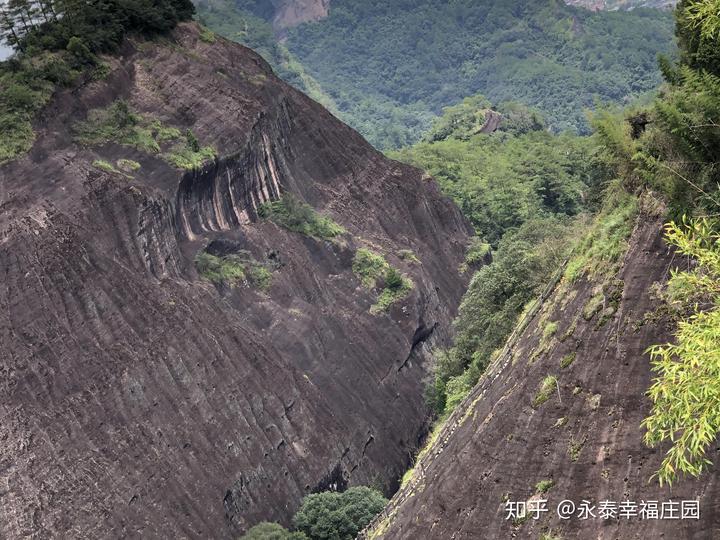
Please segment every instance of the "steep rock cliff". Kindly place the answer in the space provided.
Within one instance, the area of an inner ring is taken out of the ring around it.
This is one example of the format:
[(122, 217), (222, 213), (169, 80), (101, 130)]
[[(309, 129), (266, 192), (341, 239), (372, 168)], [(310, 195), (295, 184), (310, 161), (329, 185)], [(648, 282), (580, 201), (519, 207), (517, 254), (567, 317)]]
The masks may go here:
[[(28, 156), (0, 168), (0, 454), (0, 538), (175, 538), (198, 537), (231, 538), (262, 519), (287, 522), (304, 494), (333, 485), (376, 484), (390, 493), (425, 428), (426, 412), (422, 395), (429, 345), (443, 343), (466, 281), (458, 272), (470, 229), (458, 211), (421, 172), (387, 159), (317, 104), (277, 79), (263, 60), (252, 51), (223, 40), (202, 39), (195, 25), (182, 25), (168, 42), (127, 43), (119, 57), (111, 59), (109, 78), (58, 93), (37, 123), (37, 141)], [(84, 149), (73, 142), (73, 126), (93, 109), (109, 105), (124, 98), (136, 112), (182, 130), (191, 128), (203, 145), (213, 145), (219, 158), (199, 169), (183, 173), (155, 155), (114, 143)], [(348, 232), (335, 243), (292, 233), (258, 217), (259, 204), (290, 192), (342, 224)], [(193, 260), (207, 246), (218, 252), (243, 251), (274, 269), (270, 289), (216, 287), (198, 275)], [(371, 247), (414, 280), (413, 292), (385, 313), (369, 313), (378, 293), (366, 289), (352, 270), (353, 253), (360, 246)], [(130, 175), (104, 170), (97, 163), (117, 163), (121, 159), (133, 160), (141, 167)], [(402, 250), (412, 250), (418, 261), (396, 256)]]
[[(671, 334), (652, 288), (666, 281), (672, 268), (682, 263), (662, 241), (662, 220), (649, 203), (639, 218), (620, 272), (605, 284), (585, 279), (573, 285), (563, 283), (548, 290), (539, 310), (533, 312), (475, 388), (448, 420), (418, 463), (408, 481), (363, 537), (394, 539), (468, 539), (547, 538), (608, 540), (615, 539), (665, 538), (702, 540), (720, 537), (720, 485), (714, 468), (699, 480), (684, 480), (671, 487), (660, 487), (652, 478), (667, 448), (649, 449), (642, 441), (641, 421), (649, 412), (650, 401), (644, 397), (652, 378), (649, 358), (645, 351), (650, 345), (667, 341)], [(598, 510), (602, 501), (623, 502), (637, 502), (637, 514), (642, 501), (674, 502), (700, 500), (700, 520), (621, 518), (602, 519)], [(538, 519), (507, 519), (506, 501), (525, 503), (546, 498), (549, 512)], [(573, 501), (578, 509), (584, 499), (594, 505), (596, 518), (559, 520), (556, 507), (563, 500)], [(547, 376), (555, 377), (542, 399), (537, 398)]]

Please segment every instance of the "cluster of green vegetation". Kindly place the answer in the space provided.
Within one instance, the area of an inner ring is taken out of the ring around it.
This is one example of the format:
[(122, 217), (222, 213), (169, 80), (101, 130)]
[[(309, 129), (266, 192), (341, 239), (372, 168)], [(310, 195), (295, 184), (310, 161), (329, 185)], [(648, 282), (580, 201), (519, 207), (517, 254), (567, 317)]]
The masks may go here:
[(321, 21), (302, 25), (290, 31), (286, 46), (333, 100), (344, 119), (380, 148), (398, 148), (418, 141), (440, 109), (481, 91), (496, 104), (511, 98), (540, 108), (554, 131), (589, 129), (582, 111), (597, 100), (625, 103), (654, 89), (660, 81), (656, 61), (657, 53), (673, 51), (671, 16), (667, 12), (640, 9), (622, 13), (579, 10), (554, 1), (495, 0), (491, 2), (422, 0), (410, 3), (403, 0), (381, 1), (334, 0), (328, 17)]
[[(488, 102), (478, 96), (448, 110), (436, 121), (425, 142), (388, 154), (394, 158), (427, 170), (439, 183), (445, 193), (452, 197), (473, 224), (479, 237), (496, 248), (506, 233), (533, 218), (576, 215), (596, 197), (605, 175), (598, 155), (596, 143), (593, 139), (570, 134), (555, 135), (542, 129), (542, 122), (526, 124), (510, 116), (503, 120), (498, 133), (480, 134), (466, 128), (478, 114), (486, 115)], [(517, 104), (506, 104), (501, 110), (513, 109), (517, 116), (535, 115), (533, 111)]]
[(533, 400), (532, 404), (533, 408), (537, 408), (550, 399), (555, 391), (558, 383), (557, 377), (549, 375), (541, 381), (538, 391)]
[(226, 285), (232, 287), (236, 287), (246, 283), (261, 290), (269, 289), (272, 279), (272, 273), (267, 266), (257, 261), (247, 252), (236, 253), (220, 257), (204, 251), (196, 257), (195, 262), (198, 273), (204, 278), (217, 285)]
[(584, 213), (598, 208), (612, 172), (599, 148), (597, 137), (586, 137), (570, 134), (555, 135), (543, 129), (544, 121), (538, 112), (516, 103), (506, 103), (500, 109), (504, 119), (494, 134), (478, 133), (490, 111), (488, 101), (481, 96), (474, 96), (445, 111), (422, 142), (391, 154), (395, 158), (425, 169), (435, 177), (445, 193), (451, 196), (474, 225), (477, 235), (470, 244), (462, 271), (479, 266), (492, 250), (492, 263), (481, 267), (474, 276), (461, 305), (455, 325), (457, 331), (454, 347), (438, 355), (434, 382), (426, 392), (430, 406), (441, 416), (450, 412), (473, 387), (495, 353), (504, 343), (526, 306), (544, 287), (569, 254), (572, 243), (569, 239), (585, 226)]
[(334, 492), (326, 492), (308, 495), (295, 515), (293, 521), (296, 530), (292, 532), (277, 524), (262, 523), (249, 530), (242, 540), (353, 540), (384, 507), (387, 501), (378, 491), (365, 487), (353, 487), (342, 493)]
[[(183, 135), (179, 129), (163, 125), (159, 120), (147, 118), (134, 112), (125, 100), (118, 100), (108, 107), (90, 111), (87, 120), (74, 125), (75, 141), (84, 146), (95, 146), (113, 142), (135, 148), (151, 154), (158, 154), (171, 164), (182, 169), (195, 169), (216, 157), (216, 152), (211, 146), (202, 147), (193, 132), (189, 130)], [(123, 160), (125, 166), (135, 167), (130, 160)]]
[(690, 270), (673, 272), (667, 292), (667, 301), (675, 305), (677, 311), (687, 313), (678, 323), (674, 343), (656, 346), (650, 349), (654, 369), (659, 376), (650, 389), (649, 395), (654, 404), (652, 413), (644, 422), (647, 443), (654, 446), (669, 440), (672, 444), (657, 474), (660, 483), (672, 484), (679, 473), (697, 476), (714, 463), (706, 455), (720, 433), (720, 235), (717, 223), (711, 224), (706, 218), (683, 222), (682, 226), (673, 223), (668, 225), (666, 238), (683, 254), (694, 258), (699, 265)]
[(14, 159), (29, 150), (35, 139), (32, 123), (38, 111), (46, 105), (56, 88), (75, 84), (82, 75), (92, 80), (106, 76), (108, 67), (99, 60), (97, 54), (114, 52), (127, 34), (151, 36), (168, 32), (180, 21), (190, 19), (194, 12), (193, 4), (188, 0), (134, 0), (123, 2), (84, 2), (76, 0), (13, 0), (0, 6), (0, 38), (13, 47), (15, 55), (0, 64), (0, 163)]
[(291, 194), (285, 194), (280, 199), (260, 205), (259, 213), (261, 217), (267, 219), (288, 230), (321, 239), (333, 239), (345, 233), (345, 229), (328, 217), (318, 213), (310, 206)]
[(364, 286), (370, 289), (379, 288), (380, 290), (377, 302), (371, 308), (371, 313), (376, 314), (387, 311), (394, 303), (406, 297), (414, 287), (413, 282), (398, 270), (390, 265), (382, 255), (365, 248), (359, 248), (356, 253), (353, 262), (353, 271), (360, 279)]
[(539, 493), (544, 494), (554, 487), (555, 483), (552, 479), (547, 479), (541, 481), (536, 484), (536, 492)]

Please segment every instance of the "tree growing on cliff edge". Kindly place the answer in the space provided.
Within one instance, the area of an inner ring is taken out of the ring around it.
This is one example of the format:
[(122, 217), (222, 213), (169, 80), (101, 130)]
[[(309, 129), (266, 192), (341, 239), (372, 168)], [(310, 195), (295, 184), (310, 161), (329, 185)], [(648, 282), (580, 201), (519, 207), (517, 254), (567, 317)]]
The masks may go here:
[(173, 29), (178, 22), (191, 19), (194, 13), (194, 6), (190, 0), (110, 0), (106, 1), (58, 0), (10, 0), (0, 8), (0, 35), (10, 46), (20, 51), (35, 50), (64, 50), (72, 37), (82, 39), (93, 52), (111, 52), (116, 48), (127, 33), (138, 33), (148, 35), (166, 32)]

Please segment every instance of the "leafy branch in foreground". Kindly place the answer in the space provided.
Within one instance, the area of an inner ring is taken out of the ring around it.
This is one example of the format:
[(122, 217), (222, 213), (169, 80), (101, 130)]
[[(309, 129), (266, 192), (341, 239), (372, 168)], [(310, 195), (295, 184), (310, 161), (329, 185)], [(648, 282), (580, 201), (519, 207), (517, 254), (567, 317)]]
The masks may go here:
[(659, 375), (647, 393), (653, 402), (652, 414), (642, 422), (646, 429), (645, 442), (652, 447), (669, 440), (672, 444), (656, 474), (660, 484), (671, 484), (681, 475), (698, 476), (713, 463), (707, 456), (707, 452), (720, 433), (720, 291), (720, 237), (707, 219), (691, 220), (683, 219), (683, 226), (672, 223), (666, 226), (666, 238), (669, 244), (676, 246), (679, 252), (693, 258), (698, 265), (687, 271), (673, 273), (668, 286), (668, 300), (673, 303), (684, 302), (692, 313), (679, 322), (673, 344), (657, 345), (650, 348), (653, 370)]

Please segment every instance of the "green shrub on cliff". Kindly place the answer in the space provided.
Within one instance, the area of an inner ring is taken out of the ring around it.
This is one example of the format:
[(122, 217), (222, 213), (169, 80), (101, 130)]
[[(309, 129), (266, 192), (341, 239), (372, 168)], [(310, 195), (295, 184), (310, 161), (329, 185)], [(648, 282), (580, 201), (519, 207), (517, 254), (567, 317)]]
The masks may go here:
[(178, 128), (167, 126), (158, 120), (143, 116), (132, 109), (126, 100), (117, 100), (108, 107), (90, 110), (86, 121), (77, 123), (74, 127), (74, 138), (77, 143), (84, 146), (98, 146), (112, 142), (132, 147), (150, 154), (159, 154), (170, 164), (180, 169), (190, 170), (198, 168), (217, 157), (215, 149), (210, 146), (201, 146), (197, 137), (191, 130), (187, 130), (184, 138)]
[(226, 285), (232, 287), (237, 287), (245, 283), (263, 290), (267, 289), (270, 285), (272, 280), (272, 273), (262, 264), (254, 259), (246, 252), (221, 256), (217, 256), (204, 251), (197, 255), (195, 262), (198, 273), (204, 278), (217, 285)]
[(389, 268), (388, 263), (382, 255), (365, 248), (360, 248), (357, 251), (353, 260), (353, 264), (352, 268), (354, 273), (359, 277), (365, 287), (370, 288), (375, 287), (377, 280), (380, 279)]
[(281, 199), (263, 204), (259, 210), (260, 216), (273, 222), (282, 227), (294, 232), (321, 239), (332, 239), (345, 233), (345, 229), (328, 217), (318, 213), (310, 206), (288, 192)]
[(359, 248), (355, 255), (352, 267), (353, 271), (360, 279), (363, 285), (369, 289), (380, 288), (377, 302), (370, 309), (371, 314), (378, 314), (388, 310), (393, 304), (408, 296), (414, 285), (411, 279), (405, 276), (398, 270), (390, 265), (382, 255), (365, 248)]

